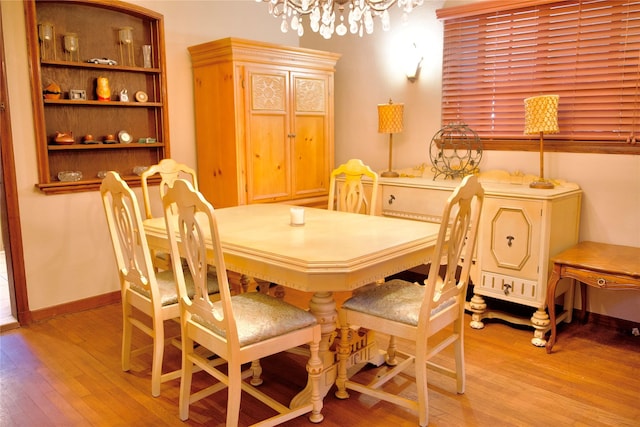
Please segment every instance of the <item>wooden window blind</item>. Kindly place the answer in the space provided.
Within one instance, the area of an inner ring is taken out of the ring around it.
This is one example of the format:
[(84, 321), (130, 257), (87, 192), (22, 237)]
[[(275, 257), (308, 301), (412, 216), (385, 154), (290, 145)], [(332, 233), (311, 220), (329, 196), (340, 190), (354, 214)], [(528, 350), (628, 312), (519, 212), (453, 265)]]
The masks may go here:
[(506, 150), (537, 150), (536, 136), (524, 135), (524, 98), (545, 94), (560, 95), (558, 118), (560, 133), (545, 136), (545, 150), (556, 151), (619, 153), (640, 153), (640, 1), (582, 0), (563, 1), (522, 0), (513, 2), (491, 1), (437, 10), (438, 17), (444, 21), (442, 125), (462, 121), (479, 134), (484, 148)]

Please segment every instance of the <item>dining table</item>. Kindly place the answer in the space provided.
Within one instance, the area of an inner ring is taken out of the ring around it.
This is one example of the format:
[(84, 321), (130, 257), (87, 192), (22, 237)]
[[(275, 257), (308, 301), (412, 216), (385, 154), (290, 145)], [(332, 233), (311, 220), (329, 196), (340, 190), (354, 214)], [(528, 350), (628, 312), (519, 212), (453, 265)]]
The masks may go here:
[[(323, 368), (321, 395), (325, 396), (335, 381), (337, 370), (337, 360), (333, 344), (338, 334), (338, 316), (334, 292), (351, 291), (402, 271), (430, 262), (440, 225), (427, 222), (351, 213), (308, 207), (304, 208), (304, 223), (292, 224), (294, 206), (280, 203), (243, 205), (214, 209), (226, 269), (259, 280), (310, 293), (309, 309), (316, 317), (323, 331), (320, 349)], [(377, 347), (368, 334), (354, 334), (349, 363), (353, 365), (379, 358)], [(149, 245), (154, 249), (169, 250), (165, 219), (161, 217), (144, 220), (144, 226)], [(306, 390), (296, 398), (306, 400), (310, 391)]]

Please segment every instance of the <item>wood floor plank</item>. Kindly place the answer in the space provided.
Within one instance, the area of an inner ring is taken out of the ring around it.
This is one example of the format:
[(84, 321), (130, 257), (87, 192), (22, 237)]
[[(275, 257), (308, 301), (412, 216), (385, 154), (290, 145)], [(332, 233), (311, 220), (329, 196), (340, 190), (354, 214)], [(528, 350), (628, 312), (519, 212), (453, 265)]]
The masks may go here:
[[(640, 422), (640, 338), (588, 323), (584, 325), (577, 322), (559, 327), (559, 340), (551, 355), (529, 343), (532, 333), (529, 329), (508, 325), (498, 321), (488, 321), (484, 330), (465, 329), (467, 384), (465, 395), (457, 395), (452, 380), (437, 373), (429, 373), (430, 426), (465, 426), (492, 427), (506, 425), (522, 427), (549, 425), (638, 427)], [(121, 371), (120, 352), (122, 326), (120, 305), (114, 305), (62, 316), (24, 328), (7, 331), (0, 335), (0, 425), (5, 426), (211, 426), (223, 426), (226, 412), (226, 392), (220, 392), (191, 406), (190, 420), (181, 423), (177, 414), (179, 380), (163, 383), (160, 398), (150, 396), (150, 375), (151, 353), (144, 353), (134, 358), (130, 372)], [(351, 391), (348, 400), (336, 399), (332, 390), (324, 400), (324, 427), (416, 426), (417, 417), (410, 411)], [(265, 387), (286, 403), (306, 383), (304, 358), (286, 353), (263, 359)], [(273, 413), (252, 398), (243, 394), (240, 423), (244, 426)], [(176, 368), (180, 365), (180, 350), (167, 347), (165, 369)], [(387, 385), (399, 393), (415, 396), (415, 388), (398, 379)], [(287, 290), (286, 299), (303, 306), (309, 295)], [(288, 422), (285, 426), (311, 426), (305, 416)], [(194, 385), (205, 386), (211, 379), (201, 373), (194, 376)], [(149, 344), (148, 338), (134, 334), (134, 345)], [(446, 350), (439, 361), (447, 364), (452, 353)], [(411, 348), (411, 344), (399, 342), (400, 348)], [(349, 294), (337, 294), (339, 303)], [(373, 375), (373, 370), (365, 369), (363, 375)], [(177, 331), (175, 324), (167, 324), (168, 328)]]

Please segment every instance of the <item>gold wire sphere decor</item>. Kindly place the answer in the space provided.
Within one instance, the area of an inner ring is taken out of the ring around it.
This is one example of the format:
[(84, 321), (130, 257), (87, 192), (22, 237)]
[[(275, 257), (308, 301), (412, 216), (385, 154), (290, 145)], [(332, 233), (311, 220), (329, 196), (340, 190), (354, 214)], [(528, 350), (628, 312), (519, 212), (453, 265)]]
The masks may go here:
[(434, 180), (439, 176), (443, 175), (445, 179), (449, 178), (453, 179), (462, 177), (479, 172), (479, 165), (482, 158), (482, 144), (478, 134), (464, 123), (450, 123), (439, 130), (433, 137), (430, 144), (430, 158), (434, 175)]

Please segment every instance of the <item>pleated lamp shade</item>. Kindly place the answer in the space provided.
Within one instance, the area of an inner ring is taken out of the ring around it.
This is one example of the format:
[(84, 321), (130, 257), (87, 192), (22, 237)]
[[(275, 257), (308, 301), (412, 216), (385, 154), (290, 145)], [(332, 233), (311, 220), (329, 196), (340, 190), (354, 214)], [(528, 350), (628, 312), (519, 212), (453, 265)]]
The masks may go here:
[(544, 140), (543, 135), (546, 133), (555, 133), (559, 132), (558, 121), (558, 109), (559, 95), (542, 95), (524, 99), (525, 111), (525, 125), (524, 134), (539, 134), (540, 142), (540, 174), (538, 180), (531, 182), (529, 187), (540, 189), (549, 189), (554, 188), (554, 184), (550, 181), (544, 178)]
[(403, 116), (404, 104), (393, 104), (390, 99), (389, 104), (378, 104), (378, 133), (398, 133), (403, 131)]
[(524, 134), (555, 133), (559, 133), (558, 120), (558, 111), (559, 95), (542, 95), (524, 99), (525, 109), (525, 125)]

